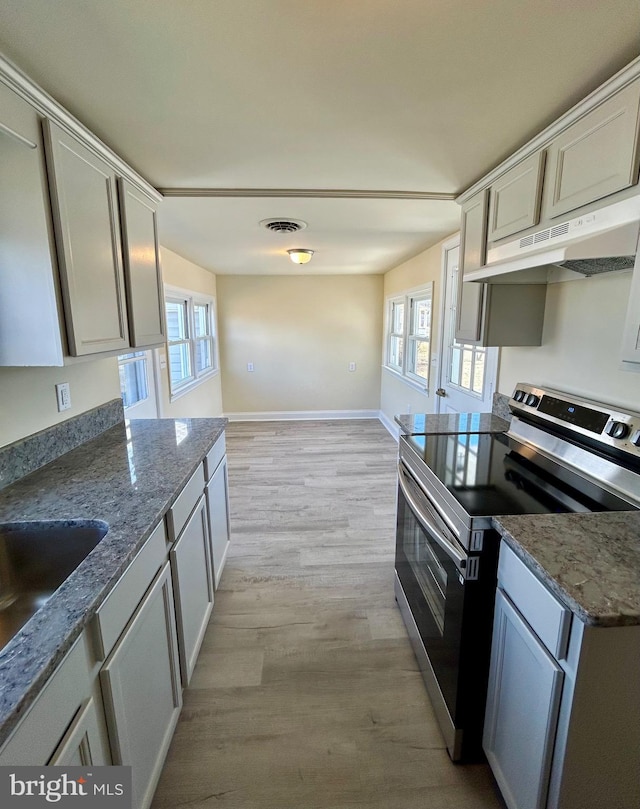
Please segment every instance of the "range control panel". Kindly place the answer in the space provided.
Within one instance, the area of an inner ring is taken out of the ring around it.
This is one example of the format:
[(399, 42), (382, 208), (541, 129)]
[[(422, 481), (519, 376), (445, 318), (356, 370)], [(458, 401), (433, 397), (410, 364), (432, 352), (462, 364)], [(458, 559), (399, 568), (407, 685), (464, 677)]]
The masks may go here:
[(518, 383), (509, 402), (510, 409), (516, 415), (521, 414), (525, 419), (527, 414), (535, 415), (537, 418), (560, 425), (579, 435), (583, 435), (596, 440), (605, 445), (627, 452), (631, 455), (640, 458), (640, 414), (620, 411), (608, 405), (592, 401), (554, 390), (541, 388), (525, 383)]

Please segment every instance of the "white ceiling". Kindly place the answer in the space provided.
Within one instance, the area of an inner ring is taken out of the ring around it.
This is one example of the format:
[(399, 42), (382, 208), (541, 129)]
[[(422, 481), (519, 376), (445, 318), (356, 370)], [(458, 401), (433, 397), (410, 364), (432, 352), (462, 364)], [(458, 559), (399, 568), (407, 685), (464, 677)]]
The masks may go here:
[[(174, 251), (218, 273), (307, 273), (383, 272), (458, 229), (458, 207), (451, 201), (280, 196), (281, 189), (386, 192), (453, 195), (463, 190), (640, 53), (640, 2), (633, 0), (275, 0), (0, 0), (0, 49), (159, 189), (257, 189), (275, 196), (169, 197), (161, 208), (161, 241)], [(280, 216), (305, 220), (309, 226), (294, 239), (271, 234), (257, 226), (261, 219)], [(284, 250), (292, 246), (316, 249), (313, 261), (302, 270), (289, 263)]]

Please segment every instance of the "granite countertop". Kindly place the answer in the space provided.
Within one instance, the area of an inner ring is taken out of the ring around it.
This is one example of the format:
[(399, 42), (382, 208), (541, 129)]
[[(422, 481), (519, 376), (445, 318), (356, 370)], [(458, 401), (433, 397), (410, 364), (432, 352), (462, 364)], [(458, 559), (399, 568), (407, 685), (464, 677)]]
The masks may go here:
[(566, 606), (584, 623), (599, 626), (640, 625), (640, 511), (626, 512), (501, 516), (493, 518), (495, 526), (512, 549)]
[(506, 432), (509, 428), (509, 422), (491, 413), (453, 413), (451, 414), (418, 414), (396, 415), (394, 420), (400, 425), (401, 433), (411, 435), (470, 433), (487, 433)]
[(26, 709), (33, 701), (50, 675), (117, 582), (125, 569), (225, 428), (227, 419), (134, 420), (123, 422), (0, 491), (0, 521), (88, 519), (105, 521), (109, 526), (108, 533), (64, 583), (0, 653), (0, 743), (4, 741)]

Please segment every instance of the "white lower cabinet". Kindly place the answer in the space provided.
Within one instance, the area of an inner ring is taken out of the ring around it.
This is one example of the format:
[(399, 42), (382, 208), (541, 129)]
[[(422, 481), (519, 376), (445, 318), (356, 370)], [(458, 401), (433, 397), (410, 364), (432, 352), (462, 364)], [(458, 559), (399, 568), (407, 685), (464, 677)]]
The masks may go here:
[(132, 766), (133, 806), (144, 809), (150, 805), (180, 711), (182, 702), (178, 660), (170, 565), (166, 562), (103, 666), (100, 674), (114, 764), (128, 765)]
[(228, 480), (225, 437), (223, 433), (217, 440), (205, 458), (204, 465), (206, 484), (207, 507), (209, 520), (215, 588), (218, 587), (229, 549), (230, 538)]
[[(120, 765), (132, 766), (133, 808), (149, 809), (182, 705), (182, 688), (190, 681), (213, 607), (214, 593), (213, 549), (217, 552), (218, 581), (229, 540), (225, 443), (221, 435), (204, 462), (197, 467), (165, 515), (151, 533), (94, 616), (0, 750), (0, 765), (55, 765), (59, 766)], [(216, 526), (216, 543), (212, 546), (209, 525)]]
[(183, 684), (187, 686), (191, 678), (213, 606), (214, 593), (210, 546), (205, 497), (201, 495), (195, 509), (170, 553), (170, 557), (174, 580), (175, 603), (178, 632), (181, 670)]
[(213, 568), (216, 588), (218, 587), (227, 556), (230, 543), (229, 510), (228, 501), (228, 480), (226, 456), (220, 462), (208, 483), (206, 489), (213, 562)]
[(489, 762), (508, 809), (636, 809), (640, 804), (640, 779), (638, 775), (638, 751), (640, 747), (640, 690), (637, 675), (640, 652), (640, 626), (602, 626), (585, 624), (570, 611), (507, 545), (501, 542), (492, 650), (483, 744)]
[(484, 733), (484, 749), (507, 805), (511, 809), (545, 809), (550, 767), (563, 678), (562, 670), (502, 591), (498, 590), (496, 598), (491, 666), (491, 676)]
[(30, 765), (34, 766), (84, 764), (100, 765), (111, 764), (111, 760), (101, 699), (95, 681), (96, 664), (88, 634), (84, 632), (68, 652), (42, 691), (0, 751), (0, 766)]

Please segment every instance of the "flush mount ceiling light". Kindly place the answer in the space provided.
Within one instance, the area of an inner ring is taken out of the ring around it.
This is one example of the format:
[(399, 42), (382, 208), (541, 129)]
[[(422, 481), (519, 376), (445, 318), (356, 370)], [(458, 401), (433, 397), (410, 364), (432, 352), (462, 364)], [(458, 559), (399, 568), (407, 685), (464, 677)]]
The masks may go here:
[(299, 264), (304, 264), (308, 263), (311, 259), (315, 251), (308, 249), (288, 249), (287, 252), (292, 262)]

